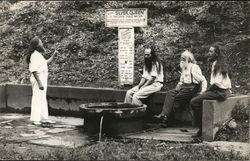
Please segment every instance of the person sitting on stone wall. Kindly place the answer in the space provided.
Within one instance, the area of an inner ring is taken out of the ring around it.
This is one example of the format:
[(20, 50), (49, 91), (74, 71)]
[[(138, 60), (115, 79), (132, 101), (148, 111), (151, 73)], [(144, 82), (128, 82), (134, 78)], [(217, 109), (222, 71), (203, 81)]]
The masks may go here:
[(156, 92), (160, 91), (163, 86), (163, 82), (164, 76), (163, 71), (163, 67), (161, 63), (156, 54), (153, 46), (149, 46), (145, 48), (144, 57), (144, 61), (143, 74), (139, 84), (126, 92), (125, 101), (123, 102), (128, 103), (129, 103), (141, 105), (142, 103), (142, 99), (148, 98), (150, 95)]
[(207, 82), (201, 71), (200, 67), (196, 64), (196, 61), (193, 55), (190, 51), (185, 50), (181, 55), (180, 62), (181, 73), (180, 80), (175, 89), (169, 90), (166, 94), (164, 104), (162, 108), (162, 112), (158, 115), (153, 116), (158, 119), (159, 119), (164, 127), (167, 126), (167, 120), (173, 110), (171, 109), (179, 109), (182, 107), (186, 106), (192, 98), (200, 92), (201, 93), (202, 93), (206, 90), (207, 86)]
[(198, 125), (199, 129), (199, 131), (192, 137), (201, 137), (202, 135), (202, 106), (203, 100), (212, 100), (225, 101), (230, 94), (231, 82), (229, 75), (228, 66), (228, 64), (225, 56), (220, 50), (218, 46), (213, 46), (209, 48), (208, 56), (210, 57), (209, 60), (213, 62), (212, 66), (210, 82), (210, 87), (202, 94), (195, 97), (191, 100), (190, 105), (193, 110), (194, 114), (194, 123)]

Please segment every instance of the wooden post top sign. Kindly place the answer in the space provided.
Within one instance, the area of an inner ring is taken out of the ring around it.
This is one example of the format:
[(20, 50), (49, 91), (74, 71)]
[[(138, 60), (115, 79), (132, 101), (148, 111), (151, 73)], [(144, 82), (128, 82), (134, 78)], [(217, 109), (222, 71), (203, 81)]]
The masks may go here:
[(129, 9), (107, 9), (105, 13), (105, 26), (108, 27), (118, 27), (118, 32), (119, 36), (118, 43), (118, 75), (119, 83), (122, 84), (133, 84), (134, 78), (134, 27), (146, 27), (147, 25), (147, 9), (143, 8), (131, 8)]
[(128, 9), (107, 9), (105, 13), (105, 23), (106, 27), (145, 27), (147, 26), (147, 9), (145, 8), (130, 8)]

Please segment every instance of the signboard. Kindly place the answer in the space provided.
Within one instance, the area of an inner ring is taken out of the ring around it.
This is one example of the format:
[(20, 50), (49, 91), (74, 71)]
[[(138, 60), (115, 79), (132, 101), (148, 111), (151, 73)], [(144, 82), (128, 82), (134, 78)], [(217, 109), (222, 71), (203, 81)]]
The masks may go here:
[(118, 72), (119, 76), (118, 76), (120, 85), (121, 84), (133, 84), (134, 74), (134, 28), (130, 27), (132, 28), (119, 28), (118, 33), (118, 39), (119, 37), (118, 46), (118, 59), (119, 57), (118, 64), (119, 70)]
[(143, 27), (147, 26), (147, 9), (143, 8), (132, 8), (128, 9), (107, 9), (105, 15), (105, 23), (106, 27), (122, 27), (120, 26), (129, 27), (127, 26), (134, 27)]

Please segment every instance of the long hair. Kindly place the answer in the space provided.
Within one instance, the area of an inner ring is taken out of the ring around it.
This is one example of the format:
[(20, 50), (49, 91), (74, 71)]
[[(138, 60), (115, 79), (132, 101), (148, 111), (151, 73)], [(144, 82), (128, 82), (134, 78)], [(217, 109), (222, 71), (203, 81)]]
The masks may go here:
[(32, 41), (31, 39), (30, 44), (28, 51), (26, 59), (26, 61), (29, 65), (30, 61), (30, 58), (33, 52), (36, 50), (40, 52), (43, 52), (44, 51), (43, 47), (39, 46), (39, 42), (40, 40), (36, 35), (33, 39), (32, 37)]
[(146, 48), (150, 48), (151, 50), (151, 57), (147, 59), (144, 59), (144, 62), (146, 71), (148, 71), (150, 73), (152, 70), (152, 66), (155, 65), (156, 65), (157, 71), (157, 72), (159, 75), (161, 70), (162, 66), (161, 68), (161, 63), (158, 57), (155, 52), (155, 48), (152, 46)]
[(215, 49), (216, 58), (216, 62), (213, 70), (213, 75), (216, 76), (216, 74), (220, 72), (225, 79), (227, 77), (227, 73), (230, 77), (229, 70), (228, 68), (229, 68), (226, 57), (225, 56), (223, 52), (221, 51), (220, 50), (218, 46), (213, 46)]
[(191, 63), (196, 64), (197, 62), (194, 57), (193, 53), (189, 52), (191, 51), (185, 50), (181, 55), (181, 57), (185, 57), (186, 58), (188, 63)]

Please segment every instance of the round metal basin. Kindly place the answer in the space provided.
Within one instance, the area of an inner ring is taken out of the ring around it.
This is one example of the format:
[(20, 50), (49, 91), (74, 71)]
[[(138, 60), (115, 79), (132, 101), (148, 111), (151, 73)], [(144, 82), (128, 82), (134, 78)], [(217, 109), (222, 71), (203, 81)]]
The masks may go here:
[(116, 135), (124, 133), (134, 132), (142, 130), (143, 116), (144, 116), (146, 111), (147, 105), (134, 105), (129, 103), (113, 102), (103, 102), (101, 103), (92, 103), (84, 104), (80, 105), (80, 109), (82, 113), (84, 120), (84, 129), (87, 133), (91, 134), (95, 134), (99, 132), (100, 128), (100, 123), (102, 115), (103, 116), (102, 127), (102, 133), (104, 133), (108, 135)]

